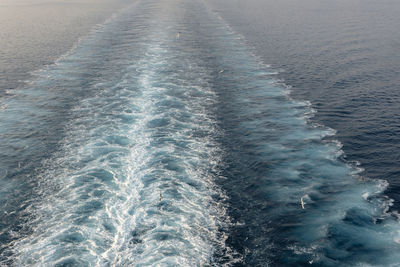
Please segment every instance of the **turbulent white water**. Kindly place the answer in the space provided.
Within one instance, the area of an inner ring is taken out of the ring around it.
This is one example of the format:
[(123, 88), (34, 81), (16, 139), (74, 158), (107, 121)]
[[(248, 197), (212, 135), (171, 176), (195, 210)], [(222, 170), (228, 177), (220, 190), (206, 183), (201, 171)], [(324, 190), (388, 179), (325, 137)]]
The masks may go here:
[(106, 23), (55, 64), (37, 73), (37, 79), (15, 94), (1, 114), (5, 134), (14, 130), (11, 119), (34, 129), (31, 137), (12, 136), (18, 146), (26, 145), (26, 159), (40, 157), (31, 169), (20, 164), (18, 168), (26, 168), (26, 184), (13, 186), (22, 192), (29, 192), (30, 197), (21, 200), (20, 216), (24, 231), (7, 230), (15, 234), (4, 253), (3, 262), (21, 266), (33, 265), (42, 266), (191, 266), (247, 264), (298, 265), (311, 263), (325, 265), (389, 265), (398, 263), (398, 224), (385, 210), (390, 202), (381, 197), (386, 184), (360, 179), (356, 170), (338, 159), (342, 148), (335, 142), (324, 141), (325, 137), (334, 135), (334, 131), (309, 123), (308, 119), (313, 112), (307, 103), (293, 101), (288, 95), (288, 89), (273, 78), (273, 73), (268, 66), (262, 64), (240, 38), (204, 2), (164, 1), (141, 1)]
[[(222, 196), (220, 190), (212, 181), (218, 176), (217, 166), (221, 159), (221, 152), (215, 139), (220, 134), (213, 114), (213, 106), (217, 100), (215, 94), (208, 85), (208, 70), (192, 59), (196, 54), (180, 51), (175, 29), (163, 25), (163, 16), (155, 19), (143, 18), (145, 29), (138, 29), (126, 24), (127, 30), (114, 31), (120, 24), (139, 20), (134, 14), (160, 12), (156, 8), (144, 3), (139, 8), (128, 11), (119, 18), (110, 22), (54, 67), (40, 74), (62, 84), (62, 90), (75, 90), (64, 83), (70, 80), (74, 86), (79, 79), (85, 86), (80, 87), (88, 93), (83, 97), (78, 97), (70, 110), (71, 118), (64, 126), (65, 136), (61, 141), (60, 148), (47, 163), (49, 169), (40, 176), (44, 184), (39, 203), (34, 205), (34, 218), (31, 222), (33, 233), (15, 243), (14, 248), (19, 265), (27, 264), (128, 265), (170, 264), (175, 265), (205, 264), (211, 261), (216, 250), (224, 249), (224, 236), (219, 230), (226, 221), (224, 217), (225, 210), (214, 199), (214, 195)], [(88, 64), (89, 68), (81, 72), (80, 63)], [(81, 75), (93, 77), (89, 80), (81, 79)], [(109, 72), (106, 80), (102, 72)]]

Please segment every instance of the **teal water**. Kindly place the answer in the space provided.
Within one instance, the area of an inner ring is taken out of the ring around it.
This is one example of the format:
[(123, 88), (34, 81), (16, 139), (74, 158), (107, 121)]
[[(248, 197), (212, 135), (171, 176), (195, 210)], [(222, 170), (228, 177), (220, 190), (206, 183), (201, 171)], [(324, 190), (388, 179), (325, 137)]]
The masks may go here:
[(4, 107), (0, 113), (2, 144), (0, 162), (3, 171), (1, 183), (1, 263), (5, 265), (28, 266), (259, 266), (300, 266), (313, 264), (319, 266), (397, 266), (400, 228), (395, 214), (387, 212), (392, 202), (384, 193), (388, 182), (362, 176), (360, 169), (344, 160), (341, 143), (337, 139), (335, 130), (313, 121), (315, 111), (310, 102), (293, 100), (289, 86), (279, 79), (276, 69), (269, 66), (252, 46), (208, 2), (175, 0), (161, 1), (137, 1), (122, 10), (79, 42), (76, 47), (48, 67), (35, 72), (34, 77), (21, 88), (10, 90), (2, 100)]

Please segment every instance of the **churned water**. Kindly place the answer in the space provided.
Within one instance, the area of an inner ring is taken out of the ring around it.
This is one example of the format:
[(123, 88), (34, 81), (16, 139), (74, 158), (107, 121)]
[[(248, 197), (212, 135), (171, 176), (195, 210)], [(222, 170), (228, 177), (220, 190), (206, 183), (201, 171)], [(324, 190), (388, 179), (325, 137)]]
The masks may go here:
[(8, 91), (1, 101), (0, 121), (1, 147), (1, 264), (15, 266), (297, 266), (307, 265), (328, 266), (395, 266), (399, 264), (400, 226), (394, 213), (387, 212), (393, 201), (383, 195), (388, 182), (362, 175), (362, 169), (343, 160), (342, 146), (335, 136), (336, 131), (312, 120), (315, 112), (310, 102), (291, 99), (290, 89), (242, 34), (238, 32), (210, 2), (199, 0), (136, 1), (112, 17), (79, 42), (76, 47), (52, 64), (34, 73), (34, 77), (22, 87)]

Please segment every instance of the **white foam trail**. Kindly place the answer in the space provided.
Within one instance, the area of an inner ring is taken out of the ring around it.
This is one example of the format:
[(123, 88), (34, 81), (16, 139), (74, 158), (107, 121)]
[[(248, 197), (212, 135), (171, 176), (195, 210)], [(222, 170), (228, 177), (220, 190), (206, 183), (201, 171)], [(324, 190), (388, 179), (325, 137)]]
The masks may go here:
[[(368, 251), (379, 251), (387, 257), (378, 259), (380, 264), (387, 265), (398, 262), (396, 253), (398, 238), (392, 235), (398, 230), (398, 222), (388, 219), (387, 209), (392, 202), (381, 197), (387, 185), (383, 182), (360, 180), (350, 167), (337, 159), (342, 153), (340, 143), (323, 141), (325, 137), (332, 136), (335, 132), (320, 125), (310, 125), (309, 118), (313, 112), (309, 102), (297, 102), (290, 98), (288, 87), (282, 87), (282, 82), (264, 78), (270, 72), (222, 20), (215, 19), (193, 2), (171, 1), (142, 1), (136, 11), (119, 17), (104, 30), (44, 74), (39, 83), (48, 86), (50, 92), (26, 90), (27, 97), (52, 92), (47, 100), (60, 100), (59, 96), (77, 87), (80, 94), (72, 95), (75, 104), (68, 110), (71, 114), (64, 128), (65, 135), (56, 154), (43, 165), (48, 168), (36, 178), (42, 183), (37, 194), (42, 198), (29, 206), (31, 234), (15, 242), (11, 249), (19, 266), (67, 264), (95, 266), (212, 265), (216, 254), (225, 259), (228, 265), (239, 259), (226, 243), (225, 227), (249, 229), (250, 236), (231, 236), (243, 249), (243, 257), (250, 262), (279, 262), (279, 257), (292, 260), (297, 265), (304, 263), (327, 264), (337, 261), (356, 265), (371, 262)], [(243, 201), (244, 207), (230, 201), (232, 208), (238, 208), (240, 221), (230, 224), (225, 208), (227, 197), (218, 184), (226, 154), (219, 141), (224, 134), (219, 127), (225, 122), (228, 135), (236, 138), (232, 149), (239, 157), (231, 159), (239, 165), (233, 167), (233, 175), (225, 178), (227, 185), (231, 181), (239, 183), (237, 202)], [(359, 247), (358, 238), (368, 253), (351, 254), (352, 247)], [(202, 26), (189, 24), (196, 18), (186, 19), (187, 14), (201, 17)], [(62, 83), (68, 90), (53, 91), (53, 84)], [(260, 202), (264, 210), (251, 210)], [(306, 204), (302, 210), (299, 199)], [(180, 32), (179, 41), (175, 32)]]
[[(228, 221), (225, 217), (225, 209), (215, 201), (215, 196), (224, 198), (222, 192), (214, 183), (221, 154), (216, 138), (219, 131), (211, 112), (217, 96), (207, 84), (207, 71), (190, 58), (167, 48), (171, 41), (167, 32), (149, 28), (150, 36), (144, 36), (137, 52), (143, 58), (135, 61), (128, 61), (121, 79), (114, 82), (98, 82), (93, 85), (95, 93), (77, 103), (71, 112), (76, 117), (65, 126), (66, 134), (61, 149), (47, 164), (48, 170), (39, 177), (43, 182), (40, 202), (32, 207), (32, 234), (14, 243), (13, 250), (18, 265), (39, 265), (70, 264), (96, 266), (165, 265), (206, 265), (213, 261), (214, 254), (219, 250), (229, 250), (224, 243), (226, 238), (220, 231)], [(63, 59), (72, 64), (66, 64), (61, 60), (55, 72), (63, 74), (87, 58), (79, 50)], [(190, 64), (191, 72), (177, 71), (173, 65), (185, 63)], [(167, 70), (176, 70), (168, 75), (162, 75)], [(44, 77), (53, 78), (50, 73)]]

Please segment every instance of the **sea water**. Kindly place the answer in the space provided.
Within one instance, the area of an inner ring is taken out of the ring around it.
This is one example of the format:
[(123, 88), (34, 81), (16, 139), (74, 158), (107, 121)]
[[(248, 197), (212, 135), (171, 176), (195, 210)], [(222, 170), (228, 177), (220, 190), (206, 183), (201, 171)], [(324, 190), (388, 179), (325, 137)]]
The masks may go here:
[(363, 176), (360, 169), (342, 159), (342, 146), (335, 136), (336, 131), (312, 120), (315, 113), (311, 102), (294, 100), (290, 94), (290, 87), (277, 77), (277, 71), (261, 58), (243, 35), (236, 31), (208, 1), (151, 0), (133, 2), (87, 36), (73, 49), (51, 65), (34, 73), (34, 77), (21, 88), (9, 91), (2, 101), (0, 116), (2, 142), (1, 157), (1, 263), (5, 265), (28, 266), (255, 266), (300, 266), (304, 265), (335, 266), (394, 266), (399, 263), (400, 229), (395, 214), (387, 211), (393, 200), (383, 195), (388, 182)]

